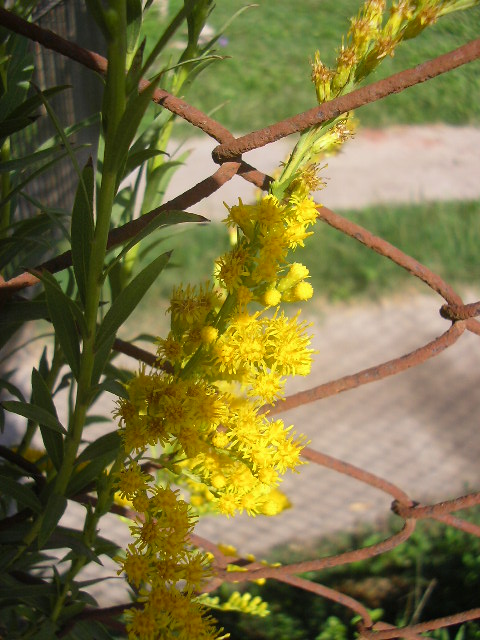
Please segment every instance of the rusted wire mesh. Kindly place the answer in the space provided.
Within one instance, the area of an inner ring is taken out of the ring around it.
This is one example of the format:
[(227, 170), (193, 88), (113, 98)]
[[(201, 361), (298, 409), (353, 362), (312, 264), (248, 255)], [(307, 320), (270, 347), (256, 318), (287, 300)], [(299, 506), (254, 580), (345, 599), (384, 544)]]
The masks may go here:
[[(418, 638), (421, 633), (480, 618), (480, 608), (400, 628), (381, 622), (374, 623), (366, 607), (359, 601), (338, 591), (298, 576), (303, 573), (356, 562), (377, 556), (407, 541), (414, 531), (418, 520), (431, 518), (480, 538), (480, 527), (453, 514), (480, 504), (480, 492), (472, 493), (448, 501), (427, 505), (418, 504), (398, 486), (368, 471), (307, 447), (302, 454), (308, 460), (375, 488), (391, 496), (393, 512), (404, 520), (402, 530), (379, 543), (338, 555), (275, 567), (224, 555), (215, 544), (197, 535), (192, 535), (192, 542), (213, 553), (216, 576), (205, 589), (211, 591), (224, 582), (247, 581), (268, 578), (300, 588), (341, 604), (360, 616), (359, 630), (362, 637), (380, 640), (399, 637)], [(434, 77), (480, 57), (480, 38), (451, 52), (280, 122), (236, 139), (229, 130), (188, 103), (158, 88), (153, 96), (157, 103), (201, 130), (219, 142), (213, 153), (213, 158), (220, 166), (212, 175), (153, 211), (111, 232), (108, 246), (113, 247), (134, 236), (155, 217), (170, 209), (186, 209), (212, 194), (228, 181), (237, 175), (263, 189), (267, 189), (271, 178), (242, 161), (242, 153), (259, 147)], [(464, 304), (459, 294), (438, 275), (388, 242), (324, 207), (318, 208), (319, 219), (405, 269), (441, 296), (445, 302), (439, 312), (450, 325), (443, 334), (410, 353), (290, 396), (279, 406), (270, 407), (270, 413), (283, 412), (399, 373), (411, 367), (417, 366), (454, 345), (467, 330), (480, 336), (480, 322), (474, 318), (480, 314), (480, 302)], [(105, 73), (107, 64), (104, 58), (33, 24), (25, 22), (7, 11), (0, 8), (0, 24), (29, 38), (100, 73)], [(0, 285), (4, 296), (35, 284), (39, 281), (30, 273), (24, 273)], [(150, 365), (155, 365), (155, 355), (117, 339), (115, 349)], [(95, 618), (117, 625), (113, 620), (128, 604), (105, 609), (81, 612), (80, 618)], [(57, 273), (71, 265), (71, 254), (67, 252), (39, 266)], [(126, 508), (115, 505), (111, 511), (129, 516), (135, 515)], [(242, 565), (242, 572), (226, 571), (231, 563)], [(78, 501), (94, 503), (95, 497), (77, 496)], [(148, 83), (142, 80), (141, 88)]]

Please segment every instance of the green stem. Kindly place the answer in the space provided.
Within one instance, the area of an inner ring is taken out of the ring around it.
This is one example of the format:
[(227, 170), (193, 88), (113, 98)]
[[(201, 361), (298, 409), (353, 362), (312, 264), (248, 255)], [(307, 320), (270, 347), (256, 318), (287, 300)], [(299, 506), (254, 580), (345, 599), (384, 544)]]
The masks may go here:
[[(10, 224), (11, 210), (11, 200), (9, 200), (0, 208), (0, 238), (6, 238)], [(3, 201), (9, 193), (11, 186), (9, 173), (3, 173), (1, 177), (1, 195)], [(6, 161), (10, 159), (10, 141), (8, 138), (3, 144), (0, 151), (0, 157), (1, 161)]]
[[(94, 547), (97, 535), (97, 526), (99, 521), (103, 515), (108, 512), (112, 501), (113, 489), (117, 472), (123, 463), (125, 455), (122, 448), (109, 472), (107, 480), (98, 492), (98, 500), (96, 505), (94, 511), (89, 510), (86, 515), (83, 533), (83, 541), (89, 549)], [(62, 611), (66, 599), (71, 589), (72, 583), (80, 571), (90, 560), (85, 556), (77, 556), (72, 562), (69, 570), (66, 576), (62, 590), (58, 596), (52, 611), (51, 618), (53, 622), (57, 621)]]
[[(105, 148), (102, 179), (99, 191), (97, 209), (97, 217), (91, 251), (91, 258), (88, 266), (87, 289), (85, 308), (86, 333), (83, 343), (74, 409), (69, 421), (68, 430), (64, 443), (64, 452), (62, 464), (54, 481), (53, 493), (64, 495), (73, 472), (87, 414), (91, 401), (96, 380), (92, 380), (95, 360), (95, 348), (96, 326), (102, 287), (102, 276), (105, 260), (108, 235), (113, 204), (116, 193), (117, 175), (115, 169), (115, 153), (114, 142), (116, 130), (124, 112), (126, 100), (125, 89), (126, 39), (126, 7), (123, 0), (112, 0), (109, 18), (115, 30), (108, 44), (108, 70), (106, 82), (103, 118), (108, 120), (105, 137)], [(39, 533), (44, 515), (40, 514), (23, 540), (23, 545), (13, 562), (31, 545)]]

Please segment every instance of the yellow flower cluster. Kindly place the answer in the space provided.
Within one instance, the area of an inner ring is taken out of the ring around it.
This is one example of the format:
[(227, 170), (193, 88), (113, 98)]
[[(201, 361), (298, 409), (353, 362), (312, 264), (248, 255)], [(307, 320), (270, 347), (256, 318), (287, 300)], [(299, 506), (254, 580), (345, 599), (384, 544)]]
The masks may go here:
[(312, 80), (315, 85), (319, 104), (330, 100), (351, 89), (352, 85), (358, 83), (374, 70), (386, 55), (393, 56), (396, 46), (402, 41), (415, 37), (428, 26), (434, 23), (441, 15), (455, 9), (457, 4), (461, 4), (460, 0), (400, 0), (393, 2), (388, 12), (388, 18), (384, 20), (387, 9), (386, 0), (367, 0), (356, 18), (352, 18), (346, 46), (343, 42), (338, 54), (335, 69), (328, 68), (321, 60), (320, 53), (316, 51), (312, 69)]
[(131, 528), (135, 542), (129, 546), (124, 559), (118, 560), (131, 585), (140, 590), (142, 607), (128, 612), (128, 629), (130, 639), (150, 640), (162, 632), (162, 637), (216, 638), (216, 632), (193, 595), (208, 572), (206, 556), (187, 546), (194, 519), (188, 505), (170, 487), (157, 487), (152, 477), (143, 472), (137, 460), (148, 447), (159, 445), (168, 452), (168, 467), (192, 492), (192, 503), (208, 499), (218, 512), (231, 516), (238, 512), (273, 515), (290, 505), (278, 488), (281, 474), (298, 467), (304, 441), (280, 420), (270, 420), (263, 406), (281, 399), (286, 376), (309, 374), (312, 356), (306, 322), (299, 321), (299, 312), (289, 319), (279, 307), (280, 303), (308, 300), (313, 294), (308, 269), (299, 263), (287, 261), (288, 252), (302, 246), (317, 218), (317, 207), (309, 195), (309, 186), (316, 182), (313, 175), (295, 175), (281, 202), (270, 193), (253, 206), (240, 203), (228, 209), (227, 224), (237, 230), (237, 244), (216, 262), (216, 285), (175, 287), (170, 303), (171, 329), (167, 337), (158, 339), (158, 369), (148, 372), (143, 366), (127, 386), (128, 399), (120, 399), (116, 413), (125, 452), (132, 458), (119, 475), (116, 491), (120, 499), (128, 500), (140, 515)]
[(120, 566), (118, 573), (125, 573), (129, 582), (139, 593), (139, 607), (126, 612), (128, 634), (130, 639), (155, 640), (160, 636), (165, 640), (176, 638), (210, 640), (219, 637), (212, 618), (205, 615), (205, 606), (195, 601), (195, 594), (210, 574), (209, 561), (207, 555), (191, 547), (188, 542), (188, 537), (194, 526), (194, 518), (187, 503), (179, 498), (178, 491), (156, 485), (152, 476), (143, 472), (137, 461), (131, 461), (130, 465), (119, 473), (117, 488), (120, 497), (128, 499), (142, 516), (137, 518), (130, 528), (134, 539), (133, 543), (129, 544), (124, 557), (116, 559)]

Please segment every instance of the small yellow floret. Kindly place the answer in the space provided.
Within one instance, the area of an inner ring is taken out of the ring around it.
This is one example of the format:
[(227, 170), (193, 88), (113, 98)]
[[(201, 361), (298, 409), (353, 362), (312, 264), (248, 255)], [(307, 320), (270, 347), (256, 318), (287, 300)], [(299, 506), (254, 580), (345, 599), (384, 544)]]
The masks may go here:
[(312, 285), (306, 282), (299, 282), (294, 288), (292, 292), (292, 298), (296, 301), (305, 301), (311, 299), (314, 291)]
[(262, 301), (264, 305), (268, 307), (272, 306), (276, 306), (280, 303), (281, 299), (281, 293), (277, 289), (273, 288), (267, 290), (262, 297)]
[(201, 339), (204, 344), (208, 344), (213, 343), (217, 339), (218, 335), (218, 331), (214, 326), (206, 325), (201, 329), (200, 334)]

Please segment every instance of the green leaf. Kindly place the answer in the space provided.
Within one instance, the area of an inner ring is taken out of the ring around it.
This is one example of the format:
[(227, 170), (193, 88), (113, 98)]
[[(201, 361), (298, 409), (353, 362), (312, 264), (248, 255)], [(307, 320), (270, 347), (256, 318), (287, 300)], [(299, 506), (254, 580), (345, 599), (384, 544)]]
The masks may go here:
[[(161, 155), (168, 155), (167, 152), (156, 149), (143, 149), (143, 150), (132, 153), (129, 154), (126, 162), (125, 167), (122, 178), (122, 180), (126, 177), (139, 166), (140, 166), (146, 161), (154, 157)], [(0, 168), (1, 170), (1, 163)]]
[(6, 586), (0, 586), (0, 600), (18, 600), (25, 601), (32, 597), (41, 596), (51, 596), (55, 595), (54, 587), (48, 583), (40, 585), (20, 584), (18, 583), (14, 585), (10, 584)]
[(101, 391), (105, 390), (114, 395), (121, 398), (128, 399), (129, 397), (124, 385), (117, 380), (111, 378), (107, 378), (99, 385), (98, 390)]
[(1, 485), (1, 492), (4, 496), (9, 497), (16, 501), (19, 506), (26, 507), (37, 513), (41, 513), (42, 509), (42, 504), (36, 495), (29, 486), (17, 482), (13, 479), (9, 477), (0, 469)]
[(43, 300), (38, 300), (18, 299), (16, 300), (8, 301), (2, 309), (2, 313), (0, 315), (0, 329), (3, 325), (12, 324), (22, 324), (27, 321), (41, 319), (45, 319), (49, 317), (48, 308), (46, 302)]
[(35, 120), (35, 118), (29, 117), (19, 117), (15, 118), (10, 118), (0, 122), (0, 138), (5, 138), (12, 134), (21, 130), (27, 127), (32, 124)]
[(158, 83), (158, 78), (154, 80), (140, 92), (132, 97), (129, 101), (115, 132), (112, 148), (115, 149), (115, 155), (112, 161), (112, 169), (116, 171), (124, 164), (131, 143), (137, 131), (144, 114), (152, 98)]
[(89, 426), (93, 424), (111, 423), (111, 418), (106, 416), (94, 414), (95, 415), (89, 415), (85, 420), (85, 426)]
[[(51, 393), (39, 371), (33, 368), (31, 378), (33, 403), (38, 406), (47, 411), (58, 420), (56, 409), (52, 397)], [(60, 433), (40, 425), (40, 429), (45, 448), (55, 468), (59, 470), (63, 460), (63, 439)]]
[(97, 24), (100, 28), (105, 38), (108, 39), (109, 36), (109, 32), (107, 24), (105, 20), (105, 12), (102, 5), (101, 0), (85, 0), (89, 12), (92, 16)]
[(38, 169), (33, 172), (22, 181), (20, 183), (16, 184), (14, 188), (6, 194), (0, 203), (0, 207), (2, 207), (14, 197), (15, 195), (23, 190), (25, 186), (50, 168), (60, 160), (64, 158), (67, 154), (67, 152), (61, 153), (52, 160), (50, 162), (42, 164)]
[(2, 162), (0, 162), (0, 173), (7, 173), (19, 170), (23, 170), (29, 166), (45, 160), (54, 154), (63, 151), (59, 144), (50, 148), (30, 154), (30, 155)]
[(49, 103), (44, 92), (41, 91), (36, 85), (32, 83), (33, 88), (36, 90), (38, 97), (45, 108), (49, 117), (59, 136), (63, 144), (75, 170), (81, 182), (82, 179), (82, 173), (79, 166), (71, 145), (68, 139), (68, 133), (61, 125), (59, 120)]
[(111, 635), (102, 624), (95, 620), (81, 620), (76, 623), (73, 629), (65, 639), (66, 640), (92, 640), (93, 637), (96, 640), (113, 640), (119, 636), (117, 634)]
[(134, 310), (147, 291), (157, 278), (168, 262), (171, 252), (167, 252), (158, 257), (137, 275), (119, 295), (116, 299), (107, 313), (99, 329), (96, 339), (95, 349), (97, 352), (105, 342), (115, 336), (117, 331)]
[(77, 464), (95, 459), (100, 456), (104, 456), (110, 454), (113, 461), (116, 457), (121, 444), (121, 440), (117, 431), (113, 431), (100, 437), (95, 441), (89, 444), (78, 457), (76, 462)]
[(134, 51), (142, 25), (142, 0), (127, 0), (126, 4), (127, 20), (127, 28), (126, 32), (127, 40), (127, 51), (130, 53)]
[[(5, 389), (11, 394), (18, 398), (21, 401), (25, 403), (27, 401), (23, 395), (22, 391), (17, 387), (5, 379), (0, 379), (0, 389)], [(3, 373), (6, 378), (7, 374)]]
[(166, 189), (173, 174), (176, 169), (184, 164), (183, 159), (189, 155), (185, 153), (177, 160), (168, 161), (163, 163), (157, 167), (148, 175), (146, 188), (142, 205), (142, 213), (155, 208), (161, 203)]
[[(42, 101), (39, 95), (33, 95), (9, 113), (9, 117), (25, 117), (31, 114), (42, 105)], [(47, 98), (67, 89), (71, 88), (71, 85), (60, 85), (45, 90), (42, 92), (44, 97)]]
[(108, 339), (105, 340), (101, 346), (97, 349), (95, 354), (94, 365), (92, 373), (92, 385), (96, 384), (100, 378), (110, 358), (112, 351), (113, 344), (115, 339), (115, 335), (111, 335)]
[(99, 476), (103, 471), (112, 461), (114, 459), (110, 450), (109, 452), (101, 456), (100, 455), (80, 469), (77, 468), (68, 485), (66, 492), (68, 496), (75, 496), (81, 492), (92, 483), (97, 480)]
[(45, 620), (41, 625), (40, 629), (32, 636), (30, 636), (31, 640), (50, 640), (56, 637), (57, 625), (53, 621), (49, 620)]
[(72, 211), (71, 225), (72, 259), (75, 277), (82, 302), (85, 304), (88, 275), (88, 270), (90, 262), (91, 248), (94, 232), (93, 206), (94, 188), (94, 171), (92, 162), (90, 158), (83, 170), (81, 179), (78, 185)]
[(65, 496), (57, 493), (52, 493), (49, 497), (44, 512), (40, 530), (38, 537), (38, 545), (40, 549), (44, 548), (47, 541), (57, 527), (58, 523), (65, 512), (68, 502)]
[(43, 549), (47, 549), (70, 548), (77, 556), (84, 556), (95, 563), (102, 565), (102, 564), (98, 557), (84, 541), (82, 532), (66, 527), (57, 526), (50, 536), (47, 542), (43, 545)]
[(6, 410), (26, 418), (40, 425), (61, 433), (66, 434), (65, 430), (56, 417), (51, 415), (49, 412), (35, 405), (18, 401), (4, 401), (0, 403)]
[(54, 326), (56, 336), (62, 348), (66, 360), (70, 367), (75, 378), (78, 378), (80, 363), (80, 351), (78, 335), (74, 314), (71, 307), (72, 301), (66, 296), (53, 276), (45, 270), (40, 274), (34, 274), (39, 276), (44, 285), (48, 308), (52, 322)]

